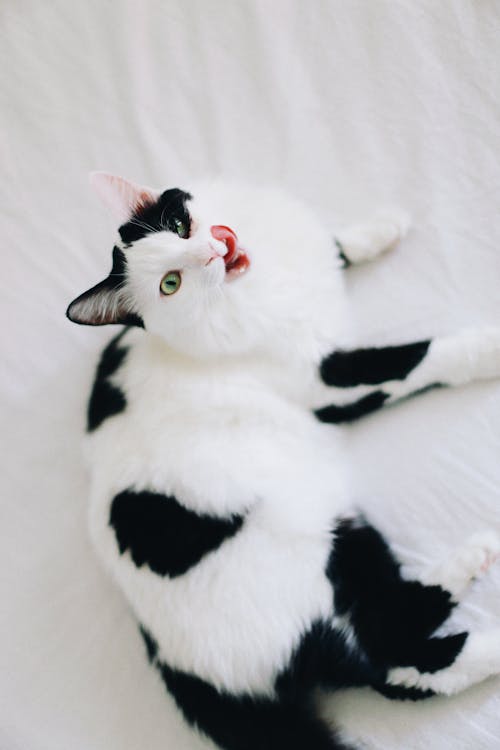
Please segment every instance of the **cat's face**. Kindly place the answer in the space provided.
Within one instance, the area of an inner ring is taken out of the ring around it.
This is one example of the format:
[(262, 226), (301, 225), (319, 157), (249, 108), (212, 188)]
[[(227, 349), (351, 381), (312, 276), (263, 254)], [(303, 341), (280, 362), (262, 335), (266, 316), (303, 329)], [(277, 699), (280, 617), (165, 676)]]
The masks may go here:
[(328, 235), (308, 211), (276, 191), (261, 191), (220, 183), (200, 185), (189, 193), (178, 189), (156, 191), (98, 172), (93, 178), (95, 187), (115, 213), (120, 223), (119, 240), (113, 249), (113, 267), (108, 277), (72, 302), (68, 309), (68, 317), (74, 322), (95, 325), (122, 323), (139, 325), (163, 338), (173, 349), (201, 357), (216, 354), (235, 354), (293, 346), (304, 347), (303, 337), (321, 333), (323, 317), (331, 315), (336, 289), (335, 251)]

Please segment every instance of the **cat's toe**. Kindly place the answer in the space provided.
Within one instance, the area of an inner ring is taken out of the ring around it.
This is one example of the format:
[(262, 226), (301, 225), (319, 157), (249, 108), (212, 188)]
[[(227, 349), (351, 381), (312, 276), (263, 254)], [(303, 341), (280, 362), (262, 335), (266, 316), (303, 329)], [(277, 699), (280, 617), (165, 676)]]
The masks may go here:
[(392, 249), (397, 243), (407, 235), (412, 223), (410, 214), (406, 211), (401, 209), (393, 208), (391, 209), (386, 209), (377, 213), (374, 220), (379, 226), (379, 235), (381, 240), (384, 239), (385, 250)]
[(463, 562), (471, 579), (475, 578), (479, 575), (485, 573), (496, 561), (500, 559), (500, 535), (494, 531), (487, 530), (472, 535), (468, 540), (463, 551)]

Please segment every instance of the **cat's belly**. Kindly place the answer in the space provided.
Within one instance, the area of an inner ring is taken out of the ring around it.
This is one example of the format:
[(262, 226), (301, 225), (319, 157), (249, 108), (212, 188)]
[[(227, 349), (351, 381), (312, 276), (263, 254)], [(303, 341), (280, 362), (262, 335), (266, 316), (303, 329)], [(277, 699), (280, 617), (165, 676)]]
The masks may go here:
[[(261, 397), (242, 414), (241, 404), (248, 405), (248, 399), (237, 398), (236, 405), (209, 407), (207, 398), (196, 403), (169, 395), (149, 402), (130, 399), (126, 412), (106, 420), (90, 438), (89, 455), (92, 472), (90, 517), (91, 535), (102, 558), (130, 602), (139, 621), (159, 644), (159, 657), (171, 667), (194, 674), (230, 692), (272, 693), (276, 675), (287, 666), (294, 648), (314, 621), (333, 616), (333, 590), (324, 572), (331, 546), (333, 519), (349, 510), (341, 470), (342, 463), (333, 431), (307, 415), (270, 398), (263, 406)], [(240, 527), (171, 576), (144, 562), (138, 568), (129, 549), (120, 554), (118, 539), (109, 519), (114, 498), (126, 489), (162, 497), (172, 496), (193, 516), (204, 514), (228, 519), (234, 513), (243, 520)]]
[(91, 509), (91, 534), (101, 557), (131, 604), (138, 620), (159, 644), (159, 658), (170, 666), (198, 676), (222, 689), (235, 693), (272, 694), (276, 675), (286, 667), (301, 637), (315, 620), (331, 618), (333, 610), (332, 588), (324, 573), (331, 545), (329, 529), (325, 528), (323, 534), (287, 534), (267, 529), (265, 520), (257, 508), (247, 516), (241, 530), (183, 574), (173, 578), (156, 574), (146, 565), (136, 566), (128, 551), (120, 555), (114, 533), (109, 524), (109, 501), (101, 497), (93, 497)]

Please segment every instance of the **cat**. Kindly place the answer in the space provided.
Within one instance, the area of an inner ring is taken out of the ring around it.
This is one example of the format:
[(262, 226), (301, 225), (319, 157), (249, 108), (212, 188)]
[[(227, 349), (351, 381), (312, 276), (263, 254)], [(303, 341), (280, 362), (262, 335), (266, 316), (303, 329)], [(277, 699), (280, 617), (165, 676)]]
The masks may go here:
[(384, 217), (338, 233), (335, 247), (329, 232), (310, 210), (278, 190), (258, 190), (217, 181), (201, 183), (188, 192), (178, 189), (157, 191), (105, 173), (94, 173), (91, 181), (120, 224), (110, 275), (71, 303), (66, 315), (77, 324), (125, 326), (102, 353), (88, 407), (87, 457), (91, 469), (90, 532), (99, 555), (133, 607), (151, 660), (187, 721), (224, 750), (281, 749), (338, 750), (347, 746), (317, 715), (311, 697), (314, 687), (370, 686), (388, 697), (417, 699), (453, 693), (500, 671), (500, 628), (484, 633), (462, 632), (437, 638), (433, 633), (447, 619), (470, 581), (493, 562), (500, 551), (500, 537), (495, 531), (478, 532), (451, 557), (416, 580), (406, 580), (385, 538), (351, 507), (337, 423), (350, 421), (433, 385), (455, 385), (500, 375), (500, 329), (487, 328), (396, 346), (350, 350), (340, 347), (346, 319), (343, 265), (369, 260), (394, 245), (405, 232), (404, 216)]

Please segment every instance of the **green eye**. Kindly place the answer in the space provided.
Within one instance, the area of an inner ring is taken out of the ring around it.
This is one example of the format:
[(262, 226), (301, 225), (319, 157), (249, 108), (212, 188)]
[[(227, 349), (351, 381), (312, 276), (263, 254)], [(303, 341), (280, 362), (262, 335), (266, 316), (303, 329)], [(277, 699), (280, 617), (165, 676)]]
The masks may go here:
[(162, 294), (167, 295), (171, 295), (178, 291), (181, 285), (181, 277), (180, 273), (176, 271), (173, 271), (166, 274), (163, 278), (160, 283), (160, 290)]
[(180, 238), (188, 238), (188, 228), (185, 222), (179, 219), (174, 219), (173, 223), (176, 232)]

